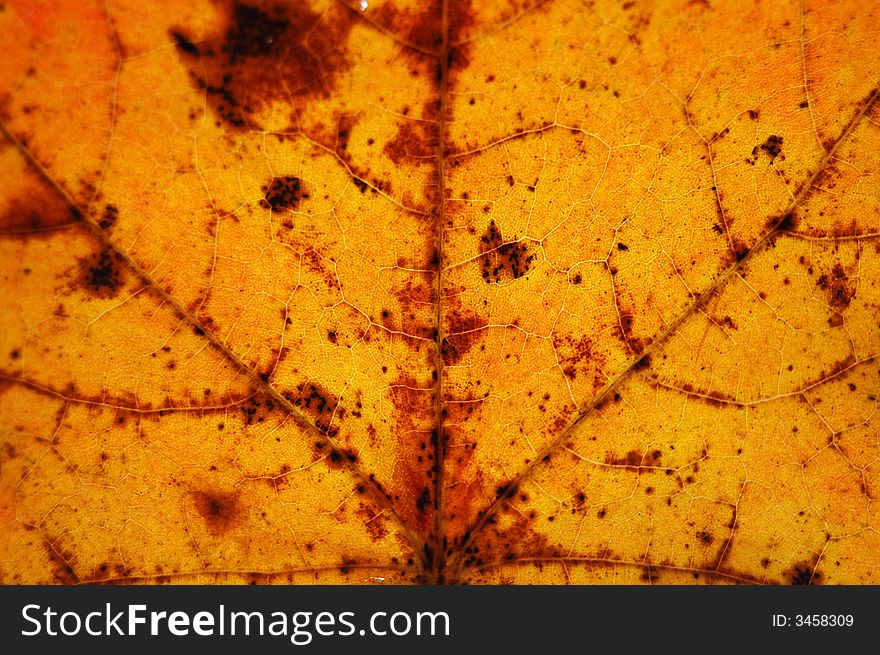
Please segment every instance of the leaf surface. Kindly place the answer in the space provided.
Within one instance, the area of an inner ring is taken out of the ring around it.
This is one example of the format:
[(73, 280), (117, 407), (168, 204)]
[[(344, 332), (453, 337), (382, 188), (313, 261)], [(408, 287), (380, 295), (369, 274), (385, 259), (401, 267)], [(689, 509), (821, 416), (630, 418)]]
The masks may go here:
[(605, 2), (384, 2), (207, 1), (192, 3), (7, 3), (0, 14), (0, 172), (0, 268), (3, 315), (0, 333), (0, 580), (6, 583), (170, 582), (773, 583), (877, 583), (877, 539), (880, 262), (878, 195), (878, 10), (863, 3)]

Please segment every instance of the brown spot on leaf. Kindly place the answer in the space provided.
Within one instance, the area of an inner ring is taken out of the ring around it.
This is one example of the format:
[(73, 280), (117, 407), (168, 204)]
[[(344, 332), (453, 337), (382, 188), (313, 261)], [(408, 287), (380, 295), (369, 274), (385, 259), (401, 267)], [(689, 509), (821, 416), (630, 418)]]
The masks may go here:
[[(435, 427), (434, 388), (432, 384), (424, 384), (406, 372), (401, 372), (390, 385), (390, 397), (394, 405), (392, 434), (397, 439), (395, 466), (389, 485), (393, 490), (406, 490), (409, 500), (399, 503), (398, 511), (406, 521), (424, 534), (434, 526), (436, 495), (434, 491), (440, 465), (439, 458), (441, 451), (441, 431)], [(419, 494), (414, 500), (413, 489)]]
[(39, 176), (35, 168), (27, 166), (27, 178), (23, 188), (18, 189), (18, 197), (6, 199), (0, 206), (0, 237), (24, 239), (50, 235), (58, 230), (67, 228), (81, 221), (82, 215), (77, 209), (71, 206), (67, 200), (58, 190), (44, 182)]
[(479, 243), (481, 274), (485, 283), (499, 283), (503, 281), (520, 278), (528, 272), (535, 255), (529, 253), (527, 244), (516, 240), (504, 241), (500, 231), (493, 219), (489, 224)]
[(244, 515), (244, 509), (240, 504), (236, 493), (209, 491), (193, 491), (192, 495), (197, 512), (205, 522), (208, 531), (215, 536), (220, 536), (240, 522)]
[(189, 28), (175, 27), (169, 33), (198, 90), (205, 93), (217, 116), (232, 129), (243, 130), (259, 127), (259, 114), (275, 102), (294, 102), (296, 107), (312, 99), (329, 97), (335, 89), (338, 75), (351, 66), (344, 44), (354, 23), (354, 11), (334, 2), (326, 12), (317, 13), (304, 3), (294, 5), (276, 0), (258, 4), (227, 0), (218, 6), (218, 30), (196, 37)]
[(339, 399), (317, 383), (298, 383), (295, 393), (286, 392), (283, 394), (285, 398), (304, 413), (312, 418), (317, 429), (321, 432), (332, 436), (337, 432), (337, 428), (330, 426), (339, 403)]
[(107, 204), (101, 217), (98, 222), (99, 227), (103, 230), (109, 230), (114, 226), (118, 219), (118, 208), (112, 204)]
[(52, 566), (52, 573), (55, 583), (60, 584), (75, 584), (81, 582), (73, 567), (77, 561), (76, 555), (65, 548), (56, 540), (45, 537), (43, 544), (43, 548)]
[(781, 232), (784, 231), (789, 231), (795, 228), (797, 223), (795, 212), (789, 212), (785, 214), (772, 217), (768, 220), (767, 225), (769, 229)]
[(484, 334), (483, 328), (487, 326), (487, 321), (472, 311), (455, 309), (448, 315), (446, 333), (441, 346), (441, 353), (445, 364), (453, 365), (460, 361), (461, 359)]
[(272, 177), (271, 182), (262, 188), (266, 195), (260, 202), (261, 206), (277, 213), (298, 208), (301, 199), (307, 199), (311, 197), (304, 187), (300, 178), (291, 176)]
[(104, 299), (115, 297), (123, 285), (123, 270), (124, 262), (120, 256), (112, 250), (106, 249), (80, 260), (80, 272), (79, 281), (91, 296)]
[(855, 295), (856, 291), (854, 282), (848, 276), (846, 272), (841, 265), (838, 263), (834, 265), (830, 274), (823, 274), (818, 278), (816, 283), (819, 288), (826, 292), (829, 305), (838, 313), (842, 312), (847, 309)]
[(373, 542), (378, 542), (385, 538), (389, 533), (387, 525), (388, 520), (386, 514), (380, 511), (376, 511), (375, 507), (360, 502), (358, 508), (355, 513), (360, 519), (371, 538)]
[(593, 340), (586, 336), (557, 336), (553, 335), (552, 341), (559, 365), (567, 379), (572, 380), (585, 376), (592, 376), (594, 388), (601, 388), (604, 383), (601, 371), (605, 363), (604, 358), (594, 352)]
[(654, 449), (643, 454), (635, 450), (630, 450), (623, 456), (617, 456), (612, 453), (606, 453), (605, 459), (605, 463), (612, 466), (622, 466), (629, 470), (637, 470), (642, 467), (654, 467), (659, 466), (662, 455), (662, 451)]
[(423, 514), (431, 504), (431, 489), (427, 486), (425, 486), (416, 501), (416, 505), (417, 511), (421, 514)]
[(251, 425), (262, 423), (266, 421), (270, 415), (276, 408), (277, 404), (275, 400), (270, 396), (262, 394), (255, 394), (246, 398), (240, 405), (240, 409), (243, 414), (245, 423)]
[(823, 574), (815, 569), (816, 561), (805, 561), (797, 564), (784, 572), (784, 578), (787, 583), (793, 585), (816, 585), (821, 584)]
[(782, 152), (783, 137), (775, 135), (770, 135), (760, 147), (760, 150), (764, 152), (771, 161), (775, 160)]
[(409, 161), (416, 163), (420, 161), (432, 161), (436, 156), (436, 149), (439, 142), (439, 124), (436, 120), (436, 103), (427, 103), (422, 120), (403, 119), (399, 122), (397, 134), (385, 144), (383, 151), (394, 163), (399, 165)]

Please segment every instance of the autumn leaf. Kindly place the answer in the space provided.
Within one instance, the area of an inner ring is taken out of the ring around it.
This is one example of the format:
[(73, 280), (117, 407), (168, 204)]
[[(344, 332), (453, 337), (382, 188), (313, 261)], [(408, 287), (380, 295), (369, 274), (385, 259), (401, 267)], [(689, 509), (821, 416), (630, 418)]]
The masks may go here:
[(672, 0), (624, 2), (337, 1), (21, 2), (0, 9), (0, 272), (0, 523), (0, 582), (11, 583), (447, 582), (452, 583), (878, 583), (880, 331), (880, 112), (878, 106), (880, 7), (862, 2)]

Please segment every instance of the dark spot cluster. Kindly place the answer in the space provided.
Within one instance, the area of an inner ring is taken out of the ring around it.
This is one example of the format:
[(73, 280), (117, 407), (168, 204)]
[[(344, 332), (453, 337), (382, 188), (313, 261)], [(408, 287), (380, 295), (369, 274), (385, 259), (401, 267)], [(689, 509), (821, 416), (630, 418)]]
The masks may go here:
[(636, 336), (633, 326), (635, 319), (634, 315), (629, 312), (621, 312), (619, 319), (619, 328), (624, 341), (634, 354), (642, 353), (650, 342), (649, 340)]
[(430, 507), (432, 503), (432, 496), (430, 486), (425, 486), (416, 501), (417, 511), (421, 514), (425, 513), (428, 507)]
[(99, 227), (104, 231), (111, 229), (116, 223), (118, 219), (118, 208), (112, 204), (107, 204), (101, 217), (98, 222)]
[(353, 130), (357, 123), (357, 115), (344, 114), (337, 117), (337, 126), (335, 146), (335, 152), (343, 159), (347, 161), (351, 159), (347, 151)]
[(781, 232), (793, 230), (797, 224), (797, 218), (795, 212), (789, 212), (784, 214), (771, 217), (768, 221), (767, 225), (770, 230), (778, 232)]
[(93, 296), (100, 298), (110, 298), (115, 296), (123, 284), (121, 270), (122, 260), (116, 253), (108, 249), (104, 250), (84, 259), (80, 263), (81, 282), (88, 292)]
[(480, 241), (482, 278), (487, 283), (499, 283), (506, 280), (517, 279), (527, 274), (535, 257), (535, 254), (529, 254), (527, 245), (517, 240), (504, 241), (501, 233), (493, 219), (489, 224)]
[(792, 585), (816, 585), (821, 584), (822, 576), (820, 572), (815, 570), (813, 565), (808, 562), (802, 562), (794, 566), (785, 573), (787, 582)]
[(297, 208), (302, 199), (307, 199), (311, 196), (305, 189), (300, 178), (291, 176), (283, 176), (279, 177), (273, 177), (270, 183), (262, 188), (266, 196), (260, 201), (261, 206), (274, 212), (279, 213)]
[(276, 408), (276, 402), (269, 396), (255, 395), (248, 398), (240, 407), (247, 425), (251, 425), (263, 423)]
[(186, 28), (174, 28), (169, 33), (182, 58), (190, 67), (191, 76), (197, 88), (206, 94), (217, 116), (229, 126), (238, 129), (254, 128), (254, 116), (274, 101), (304, 101), (311, 97), (328, 97), (334, 88), (337, 75), (349, 65), (343, 47), (353, 23), (352, 12), (347, 9), (334, 7), (324, 16), (311, 10), (307, 5), (293, 5), (275, 0), (257, 6), (241, 2), (223, 2), (219, 10), (221, 26), (218, 31), (199, 39), (192, 37)]
[(296, 394), (288, 392), (283, 395), (292, 404), (314, 420), (315, 427), (322, 433), (334, 436), (337, 432), (336, 428), (331, 428), (331, 420), (339, 404), (339, 399), (316, 383), (302, 383), (297, 385)]
[(237, 523), (243, 515), (243, 509), (234, 493), (195, 491), (192, 494), (196, 510), (205, 522), (210, 533), (216, 536), (222, 535)]
[(749, 157), (746, 161), (754, 166), (760, 154), (763, 153), (772, 163), (778, 157), (784, 161), (785, 157), (782, 153), (783, 137), (776, 135), (769, 135), (763, 144), (754, 147)]
[[(340, 465), (345, 462), (353, 463), (357, 461), (358, 457), (352, 450), (339, 450), (333, 449), (328, 455), (330, 463), (333, 465)], [(322, 442), (318, 450), (323, 450), (325, 446)]]

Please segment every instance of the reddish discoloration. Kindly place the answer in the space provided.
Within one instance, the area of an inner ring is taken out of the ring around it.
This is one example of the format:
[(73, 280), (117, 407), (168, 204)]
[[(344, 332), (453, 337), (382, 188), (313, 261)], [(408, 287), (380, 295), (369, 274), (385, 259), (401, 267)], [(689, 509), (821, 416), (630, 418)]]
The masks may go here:
[(385, 144), (383, 151), (395, 164), (418, 163), (433, 160), (436, 156), (436, 152), (439, 142), (439, 125), (433, 119), (419, 121), (411, 120), (404, 120), (399, 123), (397, 135)]
[(59, 584), (76, 584), (81, 581), (74, 568), (77, 562), (77, 558), (75, 553), (64, 547), (56, 540), (46, 537), (43, 542), (43, 548), (51, 564), (54, 583)]
[[(59, 230), (63, 230), (81, 222), (82, 215), (57, 188), (47, 183), (35, 167), (29, 164), (25, 168), (25, 180), (16, 191), (17, 197), (7, 198), (0, 208), (0, 238), (12, 238), (25, 239), (50, 236)], [(0, 137), (0, 148), (12, 146)]]
[(849, 306), (852, 300), (855, 296), (856, 290), (855, 282), (851, 280), (844, 268), (839, 263), (834, 265), (830, 274), (824, 274), (818, 277), (816, 285), (825, 292), (827, 296), (829, 305), (838, 313), (845, 311)]
[(310, 195), (300, 178), (292, 176), (273, 177), (269, 184), (265, 185), (263, 189), (265, 196), (260, 202), (261, 206), (275, 213), (282, 213), (288, 210), (296, 209), (299, 205), (301, 200), (310, 198)]
[(433, 406), (434, 386), (421, 383), (411, 375), (402, 372), (391, 384), (390, 396), (395, 409), (393, 417), (394, 423), (393, 434), (397, 440), (396, 463), (389, 488), (398, 491), (403, 491), (408, 495), (400, 498), (393, 498), (398, 512), (408, 523), (427, 536), (434, 526), (436, 508), (435, 477), (439, 469), (438, 457), (439, 433), (431, 428), (435, 418)]
[(657, 449), (653, 449), (644, 453), (634, 450), (629, 451), (623, 456), (618, 456), (610, 452), (605, 454), (605, 463), (611, 466), (620, 466), (624, 467), (628, 470), (635, 471), (644, 468), (655, 468), (659, 466), (662, 458), (662, 452)]
[(456, 309), (447, 315), (446, 320), (447, 324), (444, 338), (441, 347), (442, 358), (445, 365), (453, 365), (459, 362), (470, 350), (475, 343), (485, 335), (484, 329), (489, 323), (472, 311)]
[(360, 520), (365, 527), (372, 540), (376, 542), (380, 541), (386, 537), (390, 532), (387, 524), (388, 519), (385, 513), (378, 510), (373, 506), (363, 502), (359, 502), (355, 514)]
[(479, 537), (465, 549), (462, 563), (465, 568), (478, 568), (486, 564), (494, 564), (512, 561), (522, 557), (537, 557), (555, 558), (564, 556), (568, 549), (558, 544), (551, 543), (546, 535), (542, 534), (536, 527), (539, 517), (536, 511), (521, 507), (514, 507), (512, 502), (504, 501), (496, 514), (497, 519), (490, 519), (487, 523)]
[(209, 532), (214, 536), (221, 536), (243, 520), (246, 511), (239, 501), (238, 494), (233, 492), (203, 491), (191, 492), (195, 508), (203, 520)]

